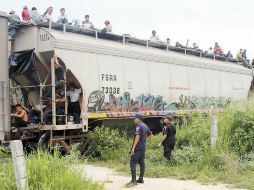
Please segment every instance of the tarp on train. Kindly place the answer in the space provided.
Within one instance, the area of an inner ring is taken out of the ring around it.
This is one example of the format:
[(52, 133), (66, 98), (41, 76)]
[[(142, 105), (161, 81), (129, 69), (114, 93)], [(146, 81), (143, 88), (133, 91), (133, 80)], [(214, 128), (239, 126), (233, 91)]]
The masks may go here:
[(16, 52), (11, 53), (9, 59), (9, 74), (10, 78), (12, 78), (19, 75), (27, 74), (31, 73), (36, 70), (35, 56), (34, 49), (29, 50)]

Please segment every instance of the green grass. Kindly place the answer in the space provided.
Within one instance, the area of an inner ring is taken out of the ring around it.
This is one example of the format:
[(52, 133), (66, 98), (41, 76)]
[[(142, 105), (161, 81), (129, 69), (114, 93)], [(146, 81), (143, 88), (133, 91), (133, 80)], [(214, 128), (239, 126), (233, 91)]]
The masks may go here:
[[(30, 190), (77, 190), (81, 189), (92, 190), (102, 190), (104, 185), (95, 183), (84, 177), (82, 177), (82, 169), (78, 165), (79, 163), (74, 153), (69, 156), (61, 157), (56, 152), (52, 155), (41, 151), (38, 151), (28, 155), (26, 159), (27, 175), (28, 182)], [(0, 190), (9, 190), (16, 189), (15, 179), (13, 167), (11, 161), (2, 161), (0, 164)]]
[[(146, 177), (167, 177), (181, 179), (185, 180), (189, 179), (193, 179), (205, 184), (208, 183), (214, 184), (219, 183), (226, 183), (231, 185), (231, 187), (237, 187), (250, 189), (254, 189), (254, 167), (253, 138), (251, 129), (254, 129), (254, 105), (249, 105), (244, 110), (242, 107), (235, 109), (230, 108), (225, 112), (218, 115), (219, 121), (218, 125), (219, 129), (219, 139), (215, 147), (211, 149), (210, 142), (210, 130), (211, 116), (205, 117), (194, 112), (188, 120), (188, 126), (182, 126), (177, 128), (177, 143), (174, 151), (172, 160), (168, 161), (163, 156), (163, 149), (156, 147), (161, 138), (161, 134), (155, 135), (148, 143), (146, 155)], [(89, 155), (90, 157), (89, 161), (94, 164), (106, 166), (116, 169), (124, 175), (130, 175), (129, 162), (129, 151), (133, 140), (115, 131), (105, 128), (98, 128), (92, 134), (92, 142)], [(249, 130), (247, 133), (241, 129)], [(104, 149), (105, 145), (109, 145)]]

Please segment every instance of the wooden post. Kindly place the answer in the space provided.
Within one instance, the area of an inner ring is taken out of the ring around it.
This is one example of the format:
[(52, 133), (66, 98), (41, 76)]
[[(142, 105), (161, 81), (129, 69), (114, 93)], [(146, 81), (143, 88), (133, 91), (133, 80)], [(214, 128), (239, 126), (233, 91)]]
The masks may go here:
[(26, 178), (26, 167), (24, 155), (23, 149), (23, 145), (21, 141), (19, 140), (13, 140), (15, 141), (11, 141), (10, 144), (12, 156), (13, 164), (15, 173), (17, 189), (19, 190), (23, 190), (28, 189), (28, 184)]
[(217, 123), (217, 116), (213, 115), (212, 117), (211, 128), (211, 147), (214, 147), (218, 138), (218, 134)]

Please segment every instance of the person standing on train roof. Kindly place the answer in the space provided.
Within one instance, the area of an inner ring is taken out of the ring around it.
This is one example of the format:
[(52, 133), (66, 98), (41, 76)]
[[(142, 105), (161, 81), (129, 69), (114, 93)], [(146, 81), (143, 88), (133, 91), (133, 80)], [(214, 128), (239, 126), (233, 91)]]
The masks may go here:
[(81, 105), (81, 97), (82, 92), (81, 88), (77, 88), (76, 84), (74, 83), (70, 83), (69, 87), (69, 91), (67, 91), (67, 97), (69, 97), (69, 101), (68, 110), (69, 115), (73, 116), (75, 125), (76, 124), (80, 124), (80, 120), (81, 108), (80, 103)]
[(163, 129), (163, 136), (161, 140), (157, 146), (160, 147), (162, 144), (164, 148), (164, 157), (168, 159), (169, 160), (171, 159), (172, 151), (173, 149), (174, 151), (175, 141), (176, 129), (172, 122), (173, 118), (171, 115), (166, 115), (168, 116), (165, 116), (163, 121), (165, 125)]
[[(130, 164), (130, 168), (132, 177), (131, 181), (126, 185), (130, 186), (137, 185), (137, 183), (144, 183), (145, 164), (145, 159), (146, 143), (146, 139), (147, 137), (151, 138), (152, 137), (152, 133), (148, 127), (143, 121), (144, 116), (141, 114), (137, 113), (136, 115), (135, 113), (134, 120), (135, 124), (136, 124), (134, 132), (134, 137), (133, 142), (130, 153), (131, 153)], [(136, 165), (139, 164), (140, 166), (140, 175), (138, 180), (136, 180)]]

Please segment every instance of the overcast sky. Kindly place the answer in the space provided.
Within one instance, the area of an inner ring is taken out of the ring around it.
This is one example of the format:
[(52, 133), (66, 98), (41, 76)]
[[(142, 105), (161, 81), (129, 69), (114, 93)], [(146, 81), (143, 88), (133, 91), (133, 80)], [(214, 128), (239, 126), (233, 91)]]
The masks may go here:
[(113, 32), (120, 34), (129, 34), (144, 39), (148, 39), (151, 35), (151, 30), (156, 30), (161, 39), (164, 40), (169, 36), (174, 44), (177, 40), (184, 45), (189, 38), (191, 44), (195, 41), (201, 49), (206, 50), (210, 47), (215, 45), (213, 43), (218, 41), (225, 53), (230, 49), (235, 57), (239, 48), (247, 49), (247, 55), (250, 59), (254, 58), (254, 27), (253, 23), (254, 13), (254, 0), (161, 0), (86, 0), (0, 0), (0, 10), (7, 12), (13, 9), (20, 16), (22, 8), (26, 4), (29, 8), (36, 6), (40, 13), (44, 12), (48, 6), (53, 6), (54, 10), (53, 14), (56, 19), (59, 14), (59, 9), (63, 7), (66, 9), (66, 13), (70, 19), (75, 18), (82, 20), (85, 14), (89, 14), (91, 20), (97, 28), (103, 28), (103, 22), (107, 19), (111, 21), (113, 28)]

